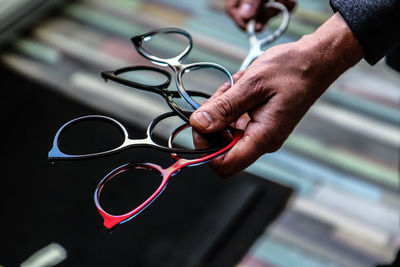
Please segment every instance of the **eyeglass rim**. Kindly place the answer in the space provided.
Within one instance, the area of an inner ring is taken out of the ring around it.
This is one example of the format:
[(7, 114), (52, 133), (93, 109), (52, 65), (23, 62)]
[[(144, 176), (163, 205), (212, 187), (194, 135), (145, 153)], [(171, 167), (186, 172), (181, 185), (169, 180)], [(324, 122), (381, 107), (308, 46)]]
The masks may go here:
[[(118, 121), (110, 117), (102, 115), (88, 115), (76, 118), (69, 121), (59, 128), (53, 140), (53, 145), (48, 154), (48, 159), (52, 161), (57, 160), (70, 160), (94, 158), (113, 154), (135, 145), (137, 146), (148, 147), (162, 151), (173, 153), (186, 154), (199, 154), (212, 153), (219, 150), (221, 148), (197, 149), (171, 148), (161, 145), (154, 141), (152, 132), (156, 125), (165, 119), (174, 116), (179, 116), (177, 113), (172, 111), (160, 115), (150, 122), (146, 130), (146, 138), (142, 139), (130, 139), (129, 134), (125, 127)], [(61, 134), (70, 127), (78, 122), (89, 120), (98, 120), (96, 119), (104, 120), (113, 123), (121, 132), (123, 134), (124, 140), (118, 147), (105, 151), (83, 154), (79, 155), (75, 154), (68, 154), (61, 151), (59, 144)], [(185, 115), (190, 117), (189, 112)]]
[[(118, 121), (110, 117), (101, 115), (87, 115), (85, 116), (77, 117), (67, 122), (59, 128), (54, 138), (52, 147), (48, 153), (48, 160), (58, 160), (81, 159), (94, 158), (104, 156), (118, 152), (124, 145), (126, 140), (129, 139), (129, 135), (125, 127)], [(60, 138), (61, 134), (73, 125), (78, 122), (88, 120), (92, 120), (94, 119), (104, 120), (112, 123), (117, 126), (117, 127), (121, 132), (123, 134), (124, 140), (121, 145), (115, 148), (105, 151), (93, 153), (84, 154), (80, 155), (76, 154), (69, 154), (62, 152), (59, 146)]]
[[(218, 147), (214, 148), (198, 149), (188, 149), (174, 148), (171, 146), (169, 146), (168, 143), (166, 147), (159, 145), (159, 149), (166, 152), (180, 154), (189, 154), (193, 155), (202, 154), (207, 154), (214, 153), (224, 148)], [(167, 118), (179, 115), (172, 111), (173, 112), (168, 112), (160, 115), (151, 121), (146, 131), (146, 135), (156, 144), (158, 145), (153, 139), (153, 134), (152, 132), (158, 123)], [(183, 113), (190, 117), (191, 112), (187, 112), (183, 111)], [(188, 123), (183, 124), (188, 126), (186, 127), (191, 127), (189, 123)], [(171, 133), (171, 135), (175, 133), (176, 129)], [(179, 132), (175, 134), (176, 137), (179, 133)], [(170, 136), (167, 138), (170, 139)], [(181, 126), (177, 127), (180, 128)]]
[[(168, 180), (164, 170), (161, 166), (151, 163), (128, 163), (123, 165), (116, 168), (109, 173), (100, 181), (96, 187), (94, 194), (94, 201), (97, 209), (104, 221), (103, 223), (105, 227), (109, 230), (113, 229), (120, 224), (124, 223), (134, 218), (148, 207), (165, 189), (168, 183)], [(128, 171), (132, 169), (136, 169), (136, 167), (143, 168), (152, 171), (156, 171), (162, 175), (162, 180), (160, 184), (154, 192), (148, 198), (135, 208), (130, 211), (120, 215), (114, 215), (109, 213), (104, 210), (100, 203), (100, 195), (102, 190), (107, 182), (115, 178), (121, 173)]]
[(250, 20), (248, 24), (247, 23), (246, 31), (249, 37), (250, 38), (254, 38), (255, 41), (259, 43), (260, 48), (275, 41), (276, 40), (287, 30), (290, 20), (290, 13), (285, 5), (281, 3), (272, 1), (274, 2), (267, 2), (265, 3), (265, 7), (275, 8), (275, 9), (279, 10), (282, 15), (282, 20), (280, 26), (271, 34), (263, 38), (259, 39), (256, 36), (260, 34), (256, 34), (255, 29), (255, 22), (254, 20)]
[[(180, 132), (191, 126), (187, 124), (183, 124), (177, 128), (173, 131), (169, 137), (168, 142), (168, 147), (172, 148), (173, 147), (173, 143), (176, 136), (179, 135)], [(178, 153), (171, 152), (170, 154), (172, 158), (176, 161), (178, 161), (182, 159), (187, 160), (192, 160), (190, 159), (186, 159), (182, 157), (179, 156)], [(215, 158), (211, 158), (206, 162), (213, 160)], [(231, 133), (230, 129), (228, 127), (228, 132)], [(196, 166), (191, 164), (190, 166)], [(200, 162), (203, 163), (207, 163), (205, 162)], [(233, 139), (233, 134), (232, 137)], [(229, 144), (228, 145), (229, 147)]]
[[(186, 31), (182, 29), (178, 28), (160, 28), (162, 29), (153, 30), (140, 35), (135, 36), (131, 38), (131, 42), (132, 42), (137, 52), (147, 59), (155, 63), (162, 64), (160, 65), (166, 66), (170, 64), (168, 62), (173, 60), (180, 62), (184, 60), (193, 48), (193, 40), (191, 34)], [(173, 33), (180, 34), (184, 36), (188, 39), (189, 43), (188, 45), (181, 53), (174, 57), (170, 58), (162, 58), (152, 55), (142, 48), (142, 43), (146, 38), (160, 33), (167, 34)]]
[[(170, 73), (162, 69), (150, 66), (130, 66), (111, 71), (103, 71), (101, 74), (102, 78), (106, 80), (111, 80), (117, 83), (130, 87), (142, 90), (149, 91), (156, 93), (160, 95), (166, 100), (169, 107), (177, 113), (185, 122), (189, 123), (190, 119), (191, 112), (189, 113), (182, 109), (176, 102), (173, 98), (182, 97), (180, 91), (173, 91), (167, 90), (171, 80)], [(154, 86), (146, 85), (139, 83), (137, 83), (119, 76), (118, 75), (126, 71), (134, 71), (137, 70), (146, 70), (155, 71), (167, 76), (168, 74), (168, 81), (162, 84)], [(185, 90), (191, 99), (193, 96), (202, 97), (206, 99), (211, 97), (210, 95), (199, 91)]]
[[(171, 177), (179, 172), (183, 168), (189, 166), (194, 166), (206, 163), (215, 158), (223, 154), (234, 146), (243, 136), (243, 131), (231, 128), (228, 130), (232, 131), (233, 139), (227, 146), (218, 151), (196, 159), (185, 159), (181, 158), (171, 166), (165, 169), (158, 165), (153, 163), (127, 163), (115, 169), (106, 175), (98, 184), (94, 193), (94, 199), (96, 207), (103, 218), (105, 227), (110, 230), (115, 228), (118, 225), (127, 222), (135, 217), (149, 206), (165, 189)], [(129, 212), (119, 215), (113, 215), (105, 211), (100, 204), (100, 194), (106, 183), (110, 180), (115, 178), (119, 174), (136, 167), (144, 167), (150, 170), (156, 171), (162, 175), (162, 180), (159, 187), (141, 204)]]
[[(193, 112), (186, 111), (180, 108), (178, 104), (173, 100), (174, 96), (176, 98), (180, 97), (182, 98), (179, 92), (180, 91), (172, 91), (172, 95), (167, 95), (167, 102), (169, 106), (173, 109), (184, 122), (189, 123), (190, 123), (190, 117)], [(195, 96), (200, 97), (202, 97), (208, 100), (211, 96), (205, 93), (197, 91), (186, 91), (186, 92), (191, 98)], [(187, 104), (187, 102), (183, 97), (183, 99)]]
[[(221, 65), (215, 63), (209, 62), (199, 62), (191, 64), (182, 64), (181, 61), (188, 55), (191, 50), (193, 46), (193, 41), (191, 35), (186, 31), (182, 29), (176, 28), (162, 28), (145, 33), (131, 38), (131, 40), (134, 45), (137, 52), (147, 59), (153, 62), (161, 65), (170, 67), (176, 74), (175, 78), (177, 86), (179, 93), (184, 100), (191, 106), (195, 109), (198, 109), (201, 105), (191, 98), (185, 89), (182, 82), (182, 77), (185, 72), (186, 71), (196, 66), (206, 66), (221, 70), (227, 75), (232, 85), (234, 84), (233, 78), (230, 72), (226, 68)], [(164, 59), (150, 54), (142, 48), (142, 43), (145, 38), (149, 37), (160, 33), (176, 33), (181, 34), (187, 37), (189, 41), (189, 45), (185, 48), (183, 52), (176, 57)]]
[[(130, 66), (122, 68), (116, 70), (106, 71), (101, 72), (101, 76), (105, 81), (110, 80), (123, 84), (123, 85), (140, 89), (151, 91), (159, 93), (159, 90), (167, 89), (171, 82), (171, 77), (170, 73), (162, 69), (149, 66)], [(124, 78), (119, 75), (125, 72), (136, 71), (142, 71), (140, 70), (151, 71), (156, 72), (166, 77), (166, 81), (158, 85), (148, 85), (130, 80)]]
[(219, 70), (223, 72), (227, 77), (232, 87), (234, 83), (233, 75), (232, 77), (231, 73), (223, 66), (215, 63), (209, 62), (198, 62), (196, 63), (188, 64), (184, 66), (181, 70), (177, 72), (176, 78), (177, 88), (179, 93), (184, 100), (191, 106), (195, 109), (198, 109), (201, 105), (196, 101), (188, 94), (189, 90), (186, 90), (183, 82), (183, 78), (184, 74), (189, 72), (193, 69), (198, 68), (209, 68)]

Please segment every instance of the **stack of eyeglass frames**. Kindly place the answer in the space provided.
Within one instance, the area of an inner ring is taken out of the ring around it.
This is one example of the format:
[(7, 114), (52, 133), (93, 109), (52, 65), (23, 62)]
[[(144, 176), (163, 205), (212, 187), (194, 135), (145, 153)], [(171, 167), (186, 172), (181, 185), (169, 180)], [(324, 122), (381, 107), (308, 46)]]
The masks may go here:
[[(163, 97), (172, 111), (161, 115), (154, 119), (148, 126), (145, 138), (139, 139), (131, 139), (125, 127), (119, 122), (112, 118), (99, 115), (91, 115), (77, 118), (66, 123), (57, 132), (48, 156), (50, 160), (95, 158), (113, 154), (129, 148), (147, 147), (171, 153), (175, 163), (165, 169), (153, 163), (129, 163), (117, 168), (104, 177), (96, 187), (94, 198), (97, 209), (104, 220), (104, 225), (108, 230), (135, 217), (157, 198), (165, 188), (170, 178), (177, 173), (184, 167), (197, 165), (205, 163), (221, 155), (234, 146), (243, 135), (242, 131), (235, 129), (226, 129), (232, 137), (228, 143), (217, 147), (204, 149), (188, 148), (176, 148), (173, 144), (175, 137), (190, 126), (188, 122), (192, 112), (219, 87), (226, 82), (234, 83), (231, 75), (223, 66), (209, 62), (201, 62), (189, 64), (181, 63), (191, 51), (193, 44), (190, 34), (183, 30), (175, 28), (167, 28), (149, 32), (132, 38), (131, 40), (138, 53), (148, 60), (157, 65), (169, 67), (173, 71), (175, 83), (171, 83), (171, 74), (162, 68), (147, 66), (133, 66), (101, 73), (103, 78), (134, 88), (156, 93)], [(155, 185), (137, 193), (141, 196), (134, 209), (121, 215), (112, 215), (104, 210), (100, 201), (100, 195), (106, 184), (113, 179), (119, 177), (127, 171), (133, 171), (141, 177), (156, 173), (158, 180)], [(77, 136), (87, 135), (87, 139), (92, 139), (89, 125), (94, 123), (101, 124), (102, 135), (120, 135), (119, 141), (113, 142), (104, 141), (106, 148), (85, 148), (71, 141)], [(168, 120), (177, 116), (182, 124), (170, 132), (167, 144), (160, 144), (155, 137), (158, 128)], [(162, 47), (171, 47), (178, 48), (178, 53), (172, 54)], [(194, 158), (180, 158), (181, 154), (196, 154)], [(212, 87), (204, 88), (205, 78)], [(177, 90), (170, 90), (174, 84)]]

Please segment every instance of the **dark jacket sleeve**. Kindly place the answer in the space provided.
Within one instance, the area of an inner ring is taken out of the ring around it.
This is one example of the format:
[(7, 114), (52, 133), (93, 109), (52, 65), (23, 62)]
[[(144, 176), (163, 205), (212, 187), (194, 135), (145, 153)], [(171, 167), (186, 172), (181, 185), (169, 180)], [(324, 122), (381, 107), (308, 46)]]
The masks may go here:
[(363, 48), (366, 61), (372, 65), (376, 63), (386, 55), (397, 48), (400, 48), (400, 0), (331, 0), (331, 5), (334, 10), (339, 12), (346, 22)]

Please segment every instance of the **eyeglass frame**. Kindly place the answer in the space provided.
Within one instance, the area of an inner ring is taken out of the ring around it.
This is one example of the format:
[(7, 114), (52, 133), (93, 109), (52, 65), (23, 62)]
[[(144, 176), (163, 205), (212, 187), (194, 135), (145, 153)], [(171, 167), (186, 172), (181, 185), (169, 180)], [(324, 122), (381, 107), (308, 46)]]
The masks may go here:
[[(134, 218), (151, 204), (165, 189), (170, 180), (170, 178), (179, 172), (182, 168), (200, 165), (208, 162), (220, 156), (234, 146), (243, 136), (243, 131), (233, 128), (228, 130), (232, 135), (232, 140), (228, 145), (213, 153), (196, 159), (187, 159), (179, 157), (176, 153), (171, 153), (172, 158), (177, 162), (166, 168), (165, 168), (153, 163), (127, 163), (115, 169), (106, 175), (99, 183), (96, 187), (94, 194), (94, 202), (99, 213), (103, 218), (104, 222), (103, 223), (106, 228), (111, 231), (118, 225), (126, 222)], [(157, 172), (163, 176), (161, 183), (152, 195), (134, 209), (126, 213), (119, 215), (113, 215), (108, 213), (101, 207), (100, 200), (100, 194), (107, 182), (115, 178), (119, 174), (132, 169), (144, 169)], [(168, 144), (171, 148), (174, 137), (180, 132), (190, 126), (189, 124), (184, 124), (176, 129), (170, 137)]]
[(262, 54), (264, 53), (262, 47), (273, 42), (279, 38), (287, 30), (290, 20), (290, 14), (286, 6), (278, 2), (271, 1), (264, 3), (266, 7), (278, 9), (282, 14), (282, 21), (279, 27), (271, 34), (263, 38), (259, 39), (256, 34), (255, 29), (255, 24), (256, 24), (255, 20), (250, 20), (247, 24), (246, 30), (249, 40), (250, 46), (248, 54), (241, 64), (240, 70), (246, 70), (254, 60), (258, 58)]
[[(203, 154), (214, 153), (222, 148), (191, 149), (173, 148), (171, 145), (163, 146), (157, 143), (153, 138), (152, 132), (156, 125), (166, 118), (177, 116), (176, 112), (167, 112), (157, 117), (150, 122), (146, 130), (146, 137), (141, 139), (131, 139), (127, 130), (120, 122), (110, 117), (101, 115), (90, 115), (79, 117), (69, 121), (59, 128), (54, 138), (52, 147), (48, 154), (48, 160), (70, 160), (94, 158), (110, 155), (130, 148), (145, 147), (151, 148), (166, 152), (182, 154)], [(80, 154), (69, 154), (61, 151), (59, 144), (62, 133), (75, 124), (89, 120), (104, 120), (115, 125), (122, 134), (125, 140), (118, 147), (104, 151), (94, 153)], [(170, 134), (175, 136), (175, 130)]]
[[(164, 28), (162, 29), (155, 30), (130, 38), (137, 52), (145, 58), (156, 64), (163, 66), (167, 66), (171, 68), (175, 74), (175, 80), (178, 91), (181, 97), (191, 106), (195, 109), (198, 109), (201, 105), (191, 98), (184, 87), (182, 79), (183, 74), (190, 71), (194, 68), (199, 67), (206, 67), (216, 69), (224, 72), (227, 76), (232, 86), (234, 83), (233, 77), (227, 69), (221, 65), (215, 63), (209, 62), (200, 62), (188, 64), (183, 64), (181, 63), (189, 54), (193, 47), (193, 41), (191, 35), (187, 31), (177, 28)], [(169, 34), (171, 33), (180, 34), (187, 38), (189, 42), (188, 46), (184, 49), (181, 53), (174, 57), (166, 59), (155, 56), (150, 54), (142, 47), (142, 43), (145, 39), (157, 34)]]
[[(191, 112), (182, 109), (173, 99), (176, 98), (181, 97), (179, 93), (180, 92), (168, 90), (171, 81), (171, 77), (170, 73), (162, 69), (150, 66), (130, 66), (122, 68), (112, 71), (103, 71), (101, 74), (102, 78), (106, 80), (111, 80), (118, 83), (129, 87), (151, 92), (158, 94), (163, 97), (166, 101), (169, 107), (179, 115), (184, 121), (188, 123), (190, 119)], [(141, 71), (139, 70), (149, 71), (153, 71), (166, 77), (166, 81), (156, 85), (148, 85), (126, 79), (120, 76), (119, 75), (125, 72), (136, 71)], [(202, 97), (207, 99), (211, 96), (203, 92), (187, 90), (186, 93), (193, 97)]]

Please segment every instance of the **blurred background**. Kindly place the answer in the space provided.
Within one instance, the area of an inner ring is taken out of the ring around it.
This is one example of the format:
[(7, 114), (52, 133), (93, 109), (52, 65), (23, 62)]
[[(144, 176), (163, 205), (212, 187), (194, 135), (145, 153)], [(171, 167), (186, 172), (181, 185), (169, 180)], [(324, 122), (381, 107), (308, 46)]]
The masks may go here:
[[(285, 196), (271, 205), (280, 211), (261, 226), (262, 230), (246, 241), (246, 245), (234, 255), (236, 266), (370, 266), (391, 261), (400, 246), (399, 150), (400, 144), (400, 74), (389, 68), (383, 60), (373, 67), (362, 61), (339, 78), (310, 110), (281, 149), (276, 153), (264, 155), (242, 175), (269, 182), (268, 186)], [(180, 27), (192, 35), (195, 46), (185, 62), (211, 61), (223, 65), (232, 73), (236, 72), (247, 53), (249, 45), (246, 34), (238, 29), (224, 12), (224, 0), (114, 0), (45, 1), (23, 0), (0, 0), (0, 60), (3, 84), (2, 119), (9, 139), (22, 135), (18, 141), (7, 141), (4, 165), (9, 166), (2, 180), (2, 227), (8, 227), (16, 222), (7, 213), (27, 204), (14, 199), (14, 185), (22, 188), (29, 185), (22, 180), (12, 185), (13, 174), (24, 171), (23, 160), (36, 162), (24, 152), (29, 143), (40, 142), (30, 137), (38, 126), (45, 132), (43, 151), (48, 151), (57, 128), (73, 117), (95, 112), (108, 114), (143, 129), (154, 117), (170, 109), (159, 96), (136, 91), (111, 82), (104, 83), (99, 72), (134, 65), (152, 65), (138, 54), (130, 42), (132, 36), (162, 27)], [(272, 45), (298, 40), (302, 36), (312, 32), (333, 14), (327, 0), (299, 0), (286, 33)], [(13, 266), (49, 243), (47, 239), (34, 245), (22, 238), (16, 244), (1, 242), (0, 265)], [(109, 168), (103, 168), (85, 189), (89, 194), (79, 199), (86, 203), (96, 219), (87, 224), (101, 224), (92, 202), (92, 196), (96, 183)], [(67, 175), (71, 168), (78, 168), (76, 164), (63, 163), (51, 167), (52, 179)], [(38, 99), (47, 99), (53, 106), (38, 104), (44, 110), (37, 112), (28, 107)], [(269, 23), (266, 31), (271, 33), (280, 23), (277, 17)], [(92, 171), (103, 163), (91, 164), (85, 162), (81, 167)], [(32, 153), (33, 157), (42, 157), (40, 165), (45, 167), (46, 154), (36, 155)], [(31, 179), (43, 180), (42, 171), (38, 170)], [(217, 179), (205, 166), (203, 175)], [(46, 118), (46, 123), (35, 123), (36, 116)], [(129, 250), (123, 250), (119, 256), (129, 258)], [(45, 189), (52, 190), (60, 185), (54, 184)], [(174, 191), (165, 190), (173, 197)], [(19, 227), (9, 232), (20, 232)], [(61, 105), (72, 102), (64, 109)], [(40, 193), (33, 197), (44, 198)], [(53, 201), (45, 198), (42, 203)], [(52, 97), (44, 97), (49, 91)], [(167, 50), (175, 47), (160, 47)]]

